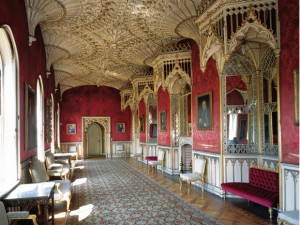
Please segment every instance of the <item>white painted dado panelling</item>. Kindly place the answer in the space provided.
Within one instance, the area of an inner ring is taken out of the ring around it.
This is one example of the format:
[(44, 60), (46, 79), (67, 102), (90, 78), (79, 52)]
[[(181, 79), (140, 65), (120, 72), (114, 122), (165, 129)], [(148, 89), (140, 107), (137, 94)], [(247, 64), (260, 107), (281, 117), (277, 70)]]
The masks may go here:
[(254, 155), (224, 155), (224, 182), (248, 182), (249, 180), (249, 169), (252, 164), (258, 165), (258, 156)]
[(123, 149), (125, 150), (126, 154), (126, 155), (130, 155), (131, 152), (130, 152), (132, 148), (132, 142), (130, 141), (113, 141), (112, 144), (112, 148), (111, 157), (120, 157), (120, 154), (117, 153), (116, 148), (117, 145), (123, 145)]
[(268, 168), (278, 170), (278, 156), (267, 156), (263, 155), (261, 156), (262, 160), (262, 164), (264, 168)]
[[(206, 160), (205, 176), (205, 180), (204, 189), (208, 191), (217, 195), (222, 196), (222, 190), (220, 186), (221, 182), (220, 170), (221, 166), (220, 162), (220, 154), (210, 153), (195, 150), (192, 151), (193, 159), (193, 168), (194, 166), (194, 160), (195, 158), (204, 157)], [(202, 183), (198, 182), (195, 184), (200, 187)]]
[(282, 178), (282, 182), (281, 186), (282, 190), (282, 210), (285, 211), (290, 211), (299, 210), (299, 165), (288, 164), (282, 163), (281, 166)]

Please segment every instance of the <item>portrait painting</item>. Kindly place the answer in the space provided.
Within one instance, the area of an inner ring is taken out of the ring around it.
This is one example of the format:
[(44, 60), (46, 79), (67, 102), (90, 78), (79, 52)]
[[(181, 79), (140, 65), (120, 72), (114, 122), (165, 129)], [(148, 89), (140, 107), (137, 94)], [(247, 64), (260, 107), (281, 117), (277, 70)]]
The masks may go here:
[(295, 69), (293, 70), (294, 82), (294, 108), (295, 110), (294, 115), (295, 113), (294, 124), (295, 126), (299, 126), (299, 69)]
[(76, 134), (76, 124), (67, 124), (66, 126), (67, 134)]
[(240, 122), (239, 135), (239, 139), (246, 139), (247, 131), (247, 120), (245, 119), (241, 119)]
[(159, 115), (160, 115), (160, 131), (166, 131), (166, 111), (161, 111)]
[(125, 123), (117, 123), (116, 126), (116, 132), (119, 133), (124, 133), (125, 131)]
[(140, 118), (140, 132), (145, 132), (144, 127), (144, 118), (142, 115)]
[(37, 128), (36, 124), (37, 122), (36, 109), (35, 104), (36, 106), (36, 93), (34, 89), (28, 84), (25, 81), (25, 149), (28, 150), (35, 149), (37, 146)]
[(197, 97), (197, 129), (201, 130), (208, 129), (212, 129), (212, 94), (211, 92), (207, 92)]
[(188, 123), (188, 132), (192, 132), (192, 123)]

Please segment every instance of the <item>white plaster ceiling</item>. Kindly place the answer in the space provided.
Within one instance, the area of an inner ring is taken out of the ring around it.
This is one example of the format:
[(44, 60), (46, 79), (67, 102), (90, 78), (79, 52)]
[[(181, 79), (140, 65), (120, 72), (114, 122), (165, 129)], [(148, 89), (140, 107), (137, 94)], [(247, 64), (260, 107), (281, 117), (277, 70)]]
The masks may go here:
[(164, 46), (175, 43), (184, 38), (192, 38), (198, 42), (197, 38), (199, 38), (198, 29), (194, 21), (197, 17), (198, 10), (214, 2), (213, 0), (114, 0), (25, 0), (26, 5), (30, 39), (33, 39), (37, 23), (41, 26), (42, 34), (44, 39), (48, 72), (53, 65), (54, 74), (49, 76), (55, 76), (56, 84), (60, 83), (62, 92), (72, 87), (84, 85), (104, 85), (120, 89), (128, 85), (133, 78), (147, 73), (150, 67), (145, 64), (146, 60), (156, 55)]

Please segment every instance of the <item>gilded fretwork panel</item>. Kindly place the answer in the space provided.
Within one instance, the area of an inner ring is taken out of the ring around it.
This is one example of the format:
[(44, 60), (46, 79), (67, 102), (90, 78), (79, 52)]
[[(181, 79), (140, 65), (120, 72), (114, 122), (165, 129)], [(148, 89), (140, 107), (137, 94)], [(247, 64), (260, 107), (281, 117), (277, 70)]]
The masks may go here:
[(223, 73), (223, 67), (230, 55), (238, 50), (244, 54), (248, 52), (253, 61), (255, 61), (256, 67), (258, 70), (258, 67), (262, 50), (269, 46), (274, 49), (278, 48), (278, 38), (280, 35), (277, 28), (277, 1), (270, 0), (266, 1), (255, 1), (250, 2), (245, 0), (233, 0), (229, 1), (219, 1), (210, 8), (204, 13), (199, 16), (196, 22), (200, 31), (201, 41), (199, 45), (200, 49), (201, 61), (200, 60), (201, 68), (205, 69), (208, 58), (212, 57), (216, 60), (219, 73)]
[(171, 130), (172, 146), (177, 146), (179, 145), (179, 141), (180, 127), (179, 128), (180, 120), (179, 122), (180, 116), (180, 95), (176, 94), (172, 94), (171, 96), (170, 94), (171, 100)]
[(161, 85), (164, 89), (168, 89), (169, 93), (173, 89), (173, 85), (178, 79), (182, 79), (185, 81), (182, 83), (188, 83), (191, 85), (190, 79), (192, 75), (191, 52), (191, 46), (189, 42), (176, 45), (171, 48), (161, 52), (160, 54), (149, 63), (154, 69), (154, 89), (155, 93)]
[[(277, 35), (277, 25), (276, 23), (277, 17), (276, 13), (277, 9), (277, 1), (273, 0), (261, 1), (254, 1), (250, 2), (247, 0), (231, 0), (229, 1), (219, 1), (206, 11), (207, 12), (202, 13), (196, 21), (200, 30), (201, 35), (204, 35), (208, 33), (209, 23), (213, 24), (213, 28), (219, 36), (225, 39), (230, 39), (233, 34), (241, 27), (245, 17), (247, 16), (250, 7), (258, 16), (258, 18), (261, 22), (267, 29), (272, 30)], [(225, 31), (224, 28), (228, 28)]]
[(153, 75), (149, 75), (147, 76), (139, 77), (135, 78), (132, 82), (133, 90), (133, 98), (137, 105), (143, 98), (146, 104), (147, 104), (149, 97), (153, 92), (154, 94), (154, 88)]
[(132, 109), (133, 105), (132, 106), (133, 102), (133, 90), (131, 89), (125, 89), (127, 90), (123, 90), (120, 92), (121, 98), (121, 110), (125, 110), (126, 108), (126, 107), (130, 106)]

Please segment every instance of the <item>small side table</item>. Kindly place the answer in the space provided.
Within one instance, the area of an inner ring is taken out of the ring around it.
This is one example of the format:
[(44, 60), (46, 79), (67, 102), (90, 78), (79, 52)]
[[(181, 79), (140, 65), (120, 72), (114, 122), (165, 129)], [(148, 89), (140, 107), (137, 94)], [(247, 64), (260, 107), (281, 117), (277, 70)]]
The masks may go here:
[[(55, 182), (43, 182), (39, 183), (21, 184), (19, 185), (4, 197), (3, 201), (6, 207), (12, 207), (25, 206), (32, 205), (32, 206), (36, 205), (38, 209), (38, 218), (43, 217), (42, 221), (39, 221), (39, 223), (48, 224), (49, 212), (48, 214), (50, 201), (52, 205), (52, 225), (54, 224), (54, 194)], [(43, 215), (42, 213), (43, 210)]]
[(277, 219), (278, 225), (299, 225), (299, 211), (282, 211), (284, 212), (280, 212), (278, 213), (278, 217)]

